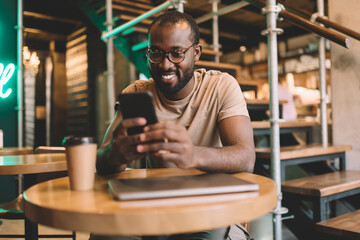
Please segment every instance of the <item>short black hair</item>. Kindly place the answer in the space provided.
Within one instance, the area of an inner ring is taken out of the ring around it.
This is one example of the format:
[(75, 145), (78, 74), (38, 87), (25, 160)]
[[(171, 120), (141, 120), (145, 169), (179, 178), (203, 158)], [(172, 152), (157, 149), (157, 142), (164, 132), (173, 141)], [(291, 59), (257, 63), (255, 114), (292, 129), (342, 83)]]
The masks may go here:
[(199, 44), (199, 29), (197, 24), (194, 18), (189, 15), (188, 14), (176, 11), (171, 11), (162, 14), (155, 18), (148, 28), (148, 36), (150, 33), (150, 31), (153, 25), (158, 24), (161, 26), (163, 26), (167, 24), (171, 25), (175, 25), (176, 23), (184, 21), (188, 23), (190, 23), (189, 24), (191, 28), (191, 40), (194, 45)]

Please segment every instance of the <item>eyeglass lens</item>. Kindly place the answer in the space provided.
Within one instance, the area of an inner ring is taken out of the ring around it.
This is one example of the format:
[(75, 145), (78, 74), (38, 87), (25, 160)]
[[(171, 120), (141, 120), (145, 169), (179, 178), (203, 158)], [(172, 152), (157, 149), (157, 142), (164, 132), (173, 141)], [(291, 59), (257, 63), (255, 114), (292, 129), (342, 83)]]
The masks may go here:
[(178, 63), (182, 62), (185, 56), (185, 53), (181, 51), (177, 50), (170, 51), (167, 53), (162, 51), (154, 50), (155, 51), (149, 50), (148, 52), (148, 56), (151, 61), (155, 63), (160, 63), (167, 54), (169, 59), (169, 60), (173, 62), (174, 63)]

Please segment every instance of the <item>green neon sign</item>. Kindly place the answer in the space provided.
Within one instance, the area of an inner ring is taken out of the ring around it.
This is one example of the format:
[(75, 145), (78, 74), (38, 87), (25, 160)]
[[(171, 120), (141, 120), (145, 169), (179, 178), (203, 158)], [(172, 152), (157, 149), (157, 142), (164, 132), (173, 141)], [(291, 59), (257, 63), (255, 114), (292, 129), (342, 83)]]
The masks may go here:
[(12, 91), (11, 87), (6, 90), (6, 92), (3, 91), (4, 87), (5, 84), (10, 80), (14, 73), (15, 69), (15, 65), (13, 64), (8, 64), (4, 69), (4, 66), (1, 62), (0, 65), (0, 97), (3, 98), (8, 98)]

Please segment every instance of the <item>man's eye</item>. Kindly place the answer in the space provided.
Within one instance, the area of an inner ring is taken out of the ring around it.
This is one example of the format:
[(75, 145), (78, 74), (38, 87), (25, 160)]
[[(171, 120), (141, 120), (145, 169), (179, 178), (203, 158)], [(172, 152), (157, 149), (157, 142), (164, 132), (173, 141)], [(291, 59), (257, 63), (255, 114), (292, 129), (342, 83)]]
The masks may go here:
[(177, 50), (173, 51), (172, 50), (171, 55), (174, 57), (182, 57), (183, 56), (183, 52), (179, 51), (175, 51)]
[(151, 51), (150, 54), (155, 57), (160, 56), (163, 54), (159, 51)]

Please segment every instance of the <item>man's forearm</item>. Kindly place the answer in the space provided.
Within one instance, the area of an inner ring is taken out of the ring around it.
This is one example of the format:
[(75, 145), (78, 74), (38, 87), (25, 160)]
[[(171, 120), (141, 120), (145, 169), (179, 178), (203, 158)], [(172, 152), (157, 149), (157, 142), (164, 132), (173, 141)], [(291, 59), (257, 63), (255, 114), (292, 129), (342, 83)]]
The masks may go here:
[(202, 147), (196, 146), (194, 149), (194, 157), (197, 162), (197, 168), (201, 170), (212, 172), (253, 172), (255, 161), (255, 153), (254, 148), (250, 147), (228, 146), (217, 148)]

